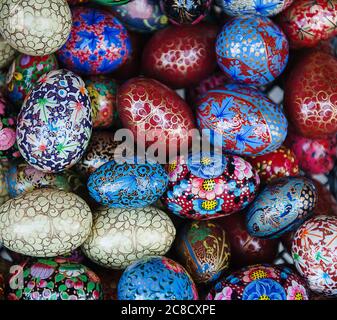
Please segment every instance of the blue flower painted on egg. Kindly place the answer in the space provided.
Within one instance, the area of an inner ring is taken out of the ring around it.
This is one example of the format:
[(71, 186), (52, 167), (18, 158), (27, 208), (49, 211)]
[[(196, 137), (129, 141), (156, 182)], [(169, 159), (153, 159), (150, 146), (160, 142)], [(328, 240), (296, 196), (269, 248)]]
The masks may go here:
[(260, 280), (256, 280), (247, 285), (244, 291), (242, 296), (242, 300), (286, 300), (286, 294), (284, 288), (277, 282), (271, 279), (262, 279)]

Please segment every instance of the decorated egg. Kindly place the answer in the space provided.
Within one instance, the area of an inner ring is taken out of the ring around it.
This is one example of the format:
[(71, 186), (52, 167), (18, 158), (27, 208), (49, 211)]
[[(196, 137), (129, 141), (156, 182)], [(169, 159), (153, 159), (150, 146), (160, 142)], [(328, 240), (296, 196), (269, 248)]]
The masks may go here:
[[(317, 194), (317, 202), (313, 211), (313, 216), (319, 216), (323, 215), (330, 216), (337, 216), (337, 202), (333, 195), (323, 184), (316, 180), (312, 180), (316, 188)], [(282, 235), (281, 239), (282, 243), (290, 253), (291, 251), (292, 241), (297, 230), (294, 230), (283, 235)]]
[(81, 159), (76, 165), (76, 169), (86, 176), (90, 175), (92, 173), (101, 166), (106, 163), (113, 160), (118, 158), (123, 155), (123, 151), (125, 150), (127, 156), (132, 156), (131, 149), (118, 148), (118, 147), (122, 143), (116, 140), (115, 141), (113, 132), (105, 131), (94, 131), (91, 138), (89, 145), (84, 155)]
[(9, 163), (7, 162), (0, 161), (0, 206), (4, 203), (10, 198), (6, 181), (6, 175), (9, 165)]
[(297, 155), (290, 149), (282, 145), (281, 147), (267, 154), (261, 156), (253, 157), (249, 158), (248, 160), (256, 170), (260, 178), (262, 183), (268, 183), (275, 179), (290, 176), (299, 176), (299, 167)]
[(208, 13), (211, 7), (212, 0), (192, 0), (188, 1), (172, 0), (162, 0), (163, 8), (165, 13), (173, 24), (196, 24), (202, 20)]
[(8, 104), (5, 100), (3, 96), (0, 91), (0, 161), (5, 161), (18, 158), (20, 157), (16, 140), (16, 118), (9, 110), (10, 108)]
[(231, 256), (231, 266), (241, 267), (253, 264), (264, 263), (273, 263), (278, 253), (278, 249), (279, 243), (278, 239), (264, 239), (251, 236), (247, 230), (245, 220), (245, 216), (244, 212), (240, 212), (240, 213), (227, 216), (216, 221), (226, 231), (227, 239), (229, 240)]
[(176, 146), (178, 151), (178, 144), (180, 144), (180, 149), (183, 145), (187, 145), (189, 141), (188, 135), (189, 131), (195, 128), (194, 119), (191, 109), (183, 99), (174, 91), (157, 81), (152, 79), (138, 77), (129, 80), (120, 87), (118, 92), (117, 105), (118, 114), (125, 129), (129, 129), (137, 140), (137, 144), (149, 146), (155, 141), (157, 148), (165, 151), (170, 147)]
[(91, 102), (93, 125), (94, 128), (105, 128), (110, 127), (113, 125), (115, 117), (116, 109), (117, 81), (106, 77), (99, 76), (95, 76), (85, 80), (86, 87), (88, 91), (89, 97)]
[(171, 212), (181, 217), (189, 218), (199, 220), (221, 217), (242, 210), (255, 198), (260, 182), (258, 175), (249, 163), (240, 157), (230, 155), (226, 156), (218, 153), (204, 153), (192, 153), (187, 157), (181, 156), (176, 159), (171, 161), (167, 168), (169, 179), (169, 185), (167, 190), (162, 199), (165, 204)]
[(280, 147), (286, 137), (287, 131), (287, 120), (280, 107), (258, 90), (252, 87), (234, 84), (229, 84), (216, 89), (208, 91), (198, 102), (197, 116), (198, 126), (211, 141), (215, 145), (223, 148), (223, 151), (245, 156), (261, 155), (272, 152)]
[(295, 154), (300, 166), (302, 170), (309, 174), (325, 174), (329, 173), (332, 169), (336, 160), (337, 154), (337, 142), (335, 137), (320, 139), (312, 139), (300, 136), (292, 132), (288, 134), (287, 143), (291, 148)]
[(15, 57), (16, 51), (0, 36), (0, 69), (7, 67), (12, 61)]
[(337, 134), (337, 123), (335, 115), (337, 112), (337, 59), (326, 53), (318, 51), (314, 51), (307, 54), (293, 67), (289, 74), (285, 83), (285, 95), (284, 100), (285, 110), (292, 122), (297, 132), (303, 136), (311, 138), (321, 138)]
[(313, 2), (310, 0), (297, 0), (279, 16), (278, 20), (289, 41), (290, 46), (293, 48), (312, 47), (319, 43), (319, 41), (327, 39), (337, 35), (337, 31), (336, 27), (337, 21), (337, 0), (322, 0), (317, 2)]
[(92, 122), (90, 100), (83, 80), (72, 72), (64, 69), (51, 72), (42, 76), (26, 98), (19, 114), (16, 135), (18, 146), (22, 155), (29, 164), (38, 169), (45, 172), (59, 172), (69, 168), (77, 163), (83, 155), (90, 139), (92, 127)]
[(158, 256), (166, 254), (173, 242), (176, 234), (175, 228), (172, 222), (166, 213), (154, 207), (146, 207), (137, 209), (105, 208), (101, 208), (94, 212), (93, 227), (90, 235), (81, 247), (86, 256), (96, 263), (105, 267), (115, 269), (124, 269), (136, 261), (145, 257), (152, 256)]
[(294, 0), (244, 0), (246, 1), (240, 0), (216, 0), (216, 2), (223, 10), (227, 15), (233, 16), (250, 15), (250, 14), (254, 15), (271, 16), (275, 15), (279, 13), (289, 6)]
[(20, 54), (13, 62), (7, 75), (7, 95), (13, 104), (20, 108), (22, 104), (29, 91), (32, 89), (37, 81), (42, 75), (58, 68), (58, 64), (55, 55), (37, 56), (37, 57)]
[(131, 51), (131, 47), (128, 32), (115, 16), (110, 12), (105, 10), (86, 7), (75, 7), (72, 9), (73, 25), (70, 36), (66, 43), (58, 52), (58, 58), (67, 68), (77, 73), (93, 75), (110, 73), (125, 63)]
[(144, 71), (147, 76), (158, 80), (172, 88), (182, 88), (194, 85), (210, 75), (216, 69), (216, 64), (214, 48), (218, 27), (214, 25), (202, 23), (196, 26), (170, 26), (155, 33), (146, 45), (143, 54), (142, 66)]
[(104, 164), (91, 174), (88, 180), (88, 189), (91, 196), (95, 201), (111, 208), (140, 208), (145, 207), (155, 202), (160, 198), (167, 188), (168, 180), (167, 174), (160, 164), (152, 161), (144, 161), (137, 159), (131, 158), (123, 159), (126, 161), (111, 161)]
[(70, 172), (65, 171), (57, 174), (51, 173), (45, 173), (25, 163), (13, 165), (6, 174), (6, 180), (9, 194), (12, 198), (17, 196), (22, 193), (32, 191), (36, 189), (48, 187), (52, 187), (61, 190), (68, 191), (72, 191), (73, 181), (69, 178)]
[(187, 224), (180, 230), (177, 237), (175, 249), (178, 261), (183, 265), (196, 283), (209, 283), (218, 279), (223, 272), (228, 268), (231, 255), (229, 246), (228, 237), (224, 229), (219, 225), (214, 222), (208, 221), (194, 221)]
[(154, 32), (167, 26), (168, 24), (168, 19), (163, 12), (160, 5), (160, 1), (154, 0), (134, 0), (129, 3), (121, 6), (116, 6), (112, 8), (112, 10), (124, 25), (129, 29), (138, 32), (149, 33)]
[(274, 266), (266, 264), (259, 264), (243, 268), (235, 272), (215, 285), (207, 296), (205, 300), (309, 300), (309, 291), (304, 280), (297, 274), (289, 268), (282, 266)]
[(160, 257), (151, 257), (142, 259), (129, 266), (124, 272), (119, 282), (117, 290), (119, 300), (198, 300), (198, 295), (196, 287), (191, 277), (181, 265), (168, 258), (158, 256)]
[(10, 46), (22, 53), (34, 56), (42, 56), (50, 54), (60, 49), (67, 40), (71, 30), (72, 19), (70, 9), (66, 0), (43, 0), (45, 1), (36, 0), (24, 1), (16, 0), (3, 1), (0, 5), (0, 26), (1, 34)]
[(123, 5), (131, 1), (135, 1), (133, 0), (93, 0), (96, 2), (102, 5), (110, 6), (119, 5)]
[(337, 237), (337, 217), (321, 216), (311, 218), (307, 221), (297, 230), (292, 243), (292, 256), (296, 267), (300, 274), (307, 280), (309, 288), (316, 293), (320, 293), (329, 296), (335, 296), (337, 293), (337, 275), (335, 271), (335, 267), (337, 262), (337, 245), (336, 241)]
[(44, 188), (25, 193), (13, 199), (9, 200), (0, 207), (0, 229), (1, 239), (5, 247), (15, 252), (35, 257), (51, 257), (65, 254), (70, 252), (81, 245), (89, 235), (92, 224), (92, 215), (89, 207), (82, 199), (73, 193), (52, 189)]
[(311, 216), (317, 201), (317, 194), (315, 186), (311, 180), (303, 177), (287, 177), (276, 180), (272, 183), (267, 185), (256, 198), (252, 205), (248, 209), (246, 217), (246, 222), (248, 231), (252, 236), (266, 238), (277, 238), (286, 232), (294, 230), (300, 226), (305, 220)]
[(19, 265), (13, 265), (10, 269), (14, 271), (9, 280), (9, 287), (8, 300), (100, 300), (104, 297), (100, 280), (96, 274), (85, 266), (81, 264), (65, 262), (58, 258), (52, 259), (29, 259)]
[(246, 16), (234, 17), (224, 25), (222, 31), (217, 37), (216, 48), (217, 61), (220, 68), (232, 81), (256, 85), (264, 85), (270, 83), (282, 73), (288, 61), (288, 55), (289, 51), (287, 39), (282, 30), (267, 17)]

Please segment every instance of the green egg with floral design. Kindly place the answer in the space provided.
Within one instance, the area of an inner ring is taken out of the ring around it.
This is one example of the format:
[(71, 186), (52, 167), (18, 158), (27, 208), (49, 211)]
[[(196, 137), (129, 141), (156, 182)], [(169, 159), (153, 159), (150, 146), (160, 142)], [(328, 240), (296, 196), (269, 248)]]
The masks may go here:
[(103, 294), (100, 278), (95, 273), (82, 264), (73, 263), (69, 262), (62, 258), (56, 258), (52, 259), (29, 259), (18, 265), (11, 266), (11, 274), (8, 285), (9, 290), (7, 300), (102, 300)]

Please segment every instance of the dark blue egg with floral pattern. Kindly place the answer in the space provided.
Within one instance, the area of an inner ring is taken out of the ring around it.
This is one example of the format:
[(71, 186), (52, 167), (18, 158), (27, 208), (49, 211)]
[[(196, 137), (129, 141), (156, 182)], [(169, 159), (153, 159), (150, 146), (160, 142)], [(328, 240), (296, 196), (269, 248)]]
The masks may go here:
[(287, 38), (283, 32), (273, 21), (266, 17), (250, 16), (241, 16), (233, 18), (224, 25), (222, 30), (217, 38), (216, 47), (217, 62), (222, 71), (234, 82), (257, 85), (258, 86), (267, 84), (271, 82), (281, 74), (285, 68), (288, 61), (289, 49)]
[(198, 300), (198, 295), (196, 287), (192, 279), (185, 269), (179, 264), (172, 260), (165, 257), (158, 256), (143, 259), (136, 262), (127, 268), (124, 272), (118, 284), (117, 292), (119, 300)]
[(307, 219), (313, 214), (313, 210), (317, 201), (317, 193), (314, 183), (309, 179), (302, 177), (284, 177), (266, 186), (257, 197), (247, 212), (246, 220), (248, 232), (254, 237), (271, 238), (279, 238), (282, 234), (297, 229)]
[(90, 175), (88, 182), (88, 189), (91, 196), (97, 202), (112, 208), (139, 208), (148, 206), (157, 201), (166, 190), (168, 183), (168, 178), (167, 174), (161, 165), (157, 163), (147, 161), (143, 162), (128, 159), (122, 162), (111, 161), (103, 165)]

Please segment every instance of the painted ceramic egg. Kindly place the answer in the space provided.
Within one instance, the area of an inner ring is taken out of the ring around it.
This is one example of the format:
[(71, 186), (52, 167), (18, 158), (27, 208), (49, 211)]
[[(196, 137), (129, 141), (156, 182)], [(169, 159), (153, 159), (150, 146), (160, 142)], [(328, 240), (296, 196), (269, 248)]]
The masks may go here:
[(275, 179), (290, 176), (299, 176), (299, 165), (297, 157), (293, 151), (285, 146), (281, 146), (281, 147), (267, 154), (260, 156), (249, 158), (248, 160), (256, 170), (260, 178), (262, 183), (268, 183)]
[(64, 69), (51, 72), (42, 76), (25, 100), (18, 117), (16, 136), (19, 149), (22, 155), (29, 164), (38, 169), (45, 172), (59, 172), (69, 168), (77, 163), (83, 155), (90, 139), (92, 127), (92, 122), (90, 100), (83, 80), (72, 72)]
[(336, 27), (337, 21), (337, 0), (322, 0), (317, 2), (309, 0), (297, 0), (279, 16), (278, 20), (287, 37), (292, 48), (312, 47), (319, 43), (319, 41), (327, 39), (337, 35), (337, 31)]
[(106, 128), (112, 126), (115, 118), (116, 108), (117, 82), (112, 79), (100, 76), (96, 76), (85, 80), (86, 87), (90, 98), (92, 110), (93, 126), (95, 128)]
[(304, 136), (312, 138), (321, 138), (337, 134), (337, 123), (336, 119), (337, 109), (337, 59), (330, 55), (319, 51), (315, 51), (309, 53), (305, 56), (293, 67), (289, 74), (285, 83), (285, 95), (284, 100), (285, 110), (292, 122), (297, 132)]
[(81, 245), (89, 235), (92, 224), (92, 215), (89, 207), (82, 199), (73, 193), (52, 189), (38, 189), (21, 195), (8, 201), (0, 207), (0, 229), (1, 239), (5, 247), (15, 252), (36, 257), (51, 257), (65, 254), (70, 252)]
[(230, 84), (217, 89), (208, 91), (198, 102), (197, 117), (198, 125), (201, 130), (208, 129), (203, 132), (216, 146), (222, 147), (223, 151), (245, 156), (261, 155), (269, 153), (279, 148), (285, 139), (287, 132), (287, 120), (282, 111), (281, 107), (278, 106), (262, 93), (255, 88), (241, 85)]
[[(333, 195), (323, 184), (316, 180), (312, 180), (316, 188), (317, 194), (317, 203), (313, 211), (313, 216), (319, 216), (323, 215), (330, 216), (337, 216), (337, 202)], [(292, 241), (297, 230), (284, 234), (281, 238), (282, 243), (290, 253), (291, 251)]]
[(7, 75), (7, 95), (11, 102), (18, 107), (21, 107), (22, 104), (29, 91), (32, 89), (37, 81), (42, 75), (58, 68), (58, 64), (55, 55), (37, 56), (37, 57), (20, 54), (13, 62)]
[(12, 61), (15, 57), (16, 51), (0, 36), (0, 69), (7, 67)]
[(62, 172), (57, 174), (51, 173), (45, 173), (25, 163), (13, 165), (6, 174), (6, 179), (9, 195), (13, 198), (25, 192), (34, 191), (32, 190), (48, 187), (56, 188), (57, 189), (67, 191), (72, 191), (72, 183), (70, 179), (67, 171)]
[(138, 261), (128, 267), (124, 272), (118, 284), (118, 300), (198, 300), (198, 295), (196, 287), (191, 277), (181, 265), (172, 260), (165, 257), (150, 257)]
[(149, 146), (156, 140), (158, 149), (167, 149), (176, 146), (180, 143), (180, 147), (189, 143), (188, 132), (195, 128), (194, 117), (190, 108), (184, 100), (174, 91), (157, 81), (152, 79), (139, 77), (131, 79), (125, 83), (119, 88), (117, 102), (117, 109), (124, 128), (131, 130), (133, 134), (137, 139), (137, 144)]
[(223, 72), (233, 81), (249, 84), (258, 85), (264, 85), (270, 83), (282, 73), (288, 61), (288, 55), (289, 51), (287, 38), (279, 27), (268, 18), (264, 17), (248, 16), (242, 16), (233, 18), (223, 26), (222, 32), (218, 35), (216, 43), (216, 52), (218, 64)]
[(104, 297), (100, 280), (96, 274), (85, 266), (80, 264), (67, 262), (65, 263), (56, 258), (54, 259), (46, 259), (28, 260), (19, 265), (14, 265), (10, 268), (13, 272), (9, 280), (9, 287), (8, 300), (100, 300)]
[(187, 160), (183, 155), (173, 161), (166, 167), (169, 178), (169, 187), (162, 199), (170, 211), (179, 216), (198, 220), (215, 218), (238, 212), (244, 208), (255, 198), (260, 182), (258, 175), (249, 163), (240, 157), (230, 155), (226, 156), (218, 153), (193, 153), (189, 155)]
[(116, 6), (112, 8), (112, 10), (124, 25), (129, 29), (134, 31), (139, 32), (147, 33), (154, 32), (167, 26), (168, 24), (168, 19), (163, 12), (160, 5), (160, 2), (156, 0), (134, 0), (129, 3), (121, 6)]
[(111, 12), (100, 9), (85, 7), (75, 7), (72, 9), (73, 23), (73, 27), (69, 38), (66, 43), (58, 52), (58, 58), (67, 68), (77, 73), (91, 75), (104, 74), (112, 72), (125, 63), (130, 54), (131, 48), (128, 32), (115, 16)]
[(94, 212), (93, 227), (90, 235), (81, 247), (86, 256), (96, 263), (105, 267), (115, 269), (123, 269), (140, 259), (150, 256), (154, 256), (165, 255), (170, 248), (174, 240), (176, 232), (174, 225), (166, 213), (154, 207), (145, 207), (136, 209), (102, 208)]
[(4, 203), (10, 198), (6, 181), (6, 175), (9, 165), (9, 163), (7, 162), (0, 162), (0, 206)]
[(309, 174), (326, 174), (330, 172), (334, 166), (336, 160), (337, 154), (337, 142), (335, 137), (320, 139), (312, 139), (300, 136), (292, 132), (287, 135), (287, 144), (292, 149), (298, 160), (300, 166), (302, 170)]
[(6, 160), (5, 161), (18, 158), (20, 157), (16, 140), (16, 121), (17, 121), (15, 116), (9, 112), (10, 107), (3, 97), (0, 91), (0, 161)]
[(196, 283), (209, 283), (218, 279), (222, 273), (229, 267), (230, 256), (231, 257), (229, 244), (227, 235), (222, 227), (214, 222), (208, 221), (196, 221), (186, 224), (179, 233), (177, 237), (175, 249), (178, 261), (183, 265)]
[(144, 71), (147, 76), (158, 80), (172, 88), (184, 88), (196, 84), (211, 74), (216, 69), (216, 61), (214, 49), (215, 42), (218, 30), (218, 26), (203, 23), (195, 26), (171, 26), (155, 33), (146, 45), (143, 54), (142, 66)]
[(259, 264), (246, 267), (238, 271), (233, 273), (229, 276), (215, 285), (206, 298), (206, 300), (309, 300), (309, 290), (307, 289), (305, 281), (296, 273), (287, 267), (281, 266), (275, 266), (264, 264)]
[(0, 24), (1, 34), (8, 43), (15, 49), (22, 53), (34, 56), (42, 56), (50, 54), (58, 50), (66, 42), (71, 30), (72, 19), (70, 9), (66, 0), (30, 0), (28, 1), (14, 0), (3, 1), (0, 5)]
[(248, 14), (256, 15), (269, 16), (273, 16), (279, 13), (289, 6), (294, 0), (228, 0), (216, 0), (216, 2), (223, 10), (227, 15), (233, 16), (250, 15)]
[(196, 24), (202, 20), (208, 13), (211, 7), (212, 0), (192, 0), (188, 1), (172, 0), (162, 0), (163, 8), (165, 13), (173, 24)]
[(333, 296), (337, 294), (337, 275), (335, 271), (335, 267), (337, 262), (337, 217), (318, 216), (310, 219), (301, 226), (297, 231), (294, 237), (292, 245), (292, 254), (296, 268), (306, 279), (311, 290), (328, 296)]
[(315, 186), (311, 180), (303, 177), (285, 177), (277, 180), (271, 184), (267, 185), (256, 198), (252, 205), (247, 211), (246, 220), (248, 232), (253, 236), (265, 238), (277, 238), (286, 232), (294, 230), (300, 226), (305, 220), (311, 216), (317, 201), (317, 194)]
[(125, 149), (126, 156), (132, 156), (131, 149), (118, 148), (122, 142), (115, 140), (113, 132), (106, 131), (94, 131), (91, 138), (89, 145), (84, 155), (81, 159), (76, 165), (76, 169), (86, 176), (90, 175), (93, 172), (104, 164), (108, 162), (118, 158), (123, 155)]
[(94, 0), (95, 2), (100, 4), (103, 5), (110, 6), (119, 5), (123, 5), (131, 1), (135, 1), (133, 0)]
[(160, 198), (167, 188), (168, 180), (167, 174), (160, 164), (150, 161), (143, 161), (136, 159), (130, 158), (123, 161), (110, 161), (98, 168), (95, 172), (90, 175), (88, 182), (88, 189), (92, 198), (99, 203), (112, 208), (141, 208), (149, 205), (155, 202)]
[(231, 267), (241, 267), (253, 264), (262, 263), (273, 263), (277, 255), (279, 243), (278, 239), (264, 239), (251, 236), (247, 230), (245, 220), (245, 216), (244, 212), (240, 212), (240, 213), (227, 216), (216, 221), (225, 231), (230, 244), (231, 260)]

